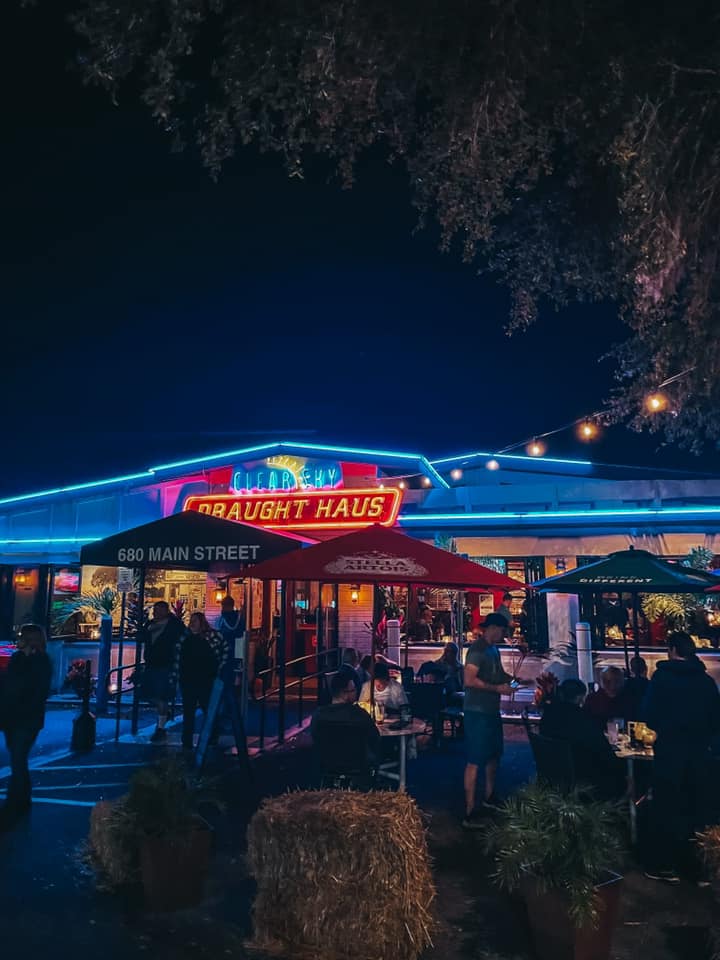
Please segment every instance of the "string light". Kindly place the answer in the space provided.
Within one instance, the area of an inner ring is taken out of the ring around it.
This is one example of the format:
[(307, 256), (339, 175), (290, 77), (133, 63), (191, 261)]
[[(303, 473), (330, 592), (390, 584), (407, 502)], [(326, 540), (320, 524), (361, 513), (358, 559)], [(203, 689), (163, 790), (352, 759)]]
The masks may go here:
[(645, 399), (645, 408), (650, 413), (656, 413), (664, 411), (668, 405), (668, 400), (666, 395), (660, 392), (656, 392), (648, 395)]
[(432, 482), (430, 478), (427, 476), (423, 476), (421, 481), (423, 486), (427, 487), (431, 486)]
[[(592, 412), (570, 422), (531, 438), (507, 446), (497, 451), (497, 455), (506, 454), (523, 446), (530, 457), (542, 457), (548, 448), (544, 440), (571, 428), (575, 430), (576, 437), (583, 442), (590, 442), (600, 437), (603, 418), (612, 415), (612, 410), (605, 409)], [(694, 367), (669, 377), (657, 384), (655, 391), (647, 395), (643, 400), (643, 406), (646, 414), (654, 415), (670, 408), (670, 398), (663, 392), (664, 388), (681, 380), (695, 371)], [(485, 466), (491, 469), (498, 469), (490, 467), (488, 462)]]
[(584, 442), (588, 442), (597, 438), (600, 432), (597, 424), (590, 420), (583, 420), (577, 425), (576, 434), (579, 439)]
[(526, 451), (529, 456), (534, 457), (541, 457), (546, 451), (547, 447), (542, 441), (534, 440), (526, 446)]
[(454, 468), (450, 473), (451, 479), (456, 481), (461, 479), (463, 475), (462, 469), (458, 468)]
[(500, 466), (499, 462), (494, 458), (490, 458), (486, 463), (486, 469), (493, 471), (499, 470)]
[(400, 480), (400, 481), (398, 484), (399, 489), (405, 489), (406, 485), (404, 480)]

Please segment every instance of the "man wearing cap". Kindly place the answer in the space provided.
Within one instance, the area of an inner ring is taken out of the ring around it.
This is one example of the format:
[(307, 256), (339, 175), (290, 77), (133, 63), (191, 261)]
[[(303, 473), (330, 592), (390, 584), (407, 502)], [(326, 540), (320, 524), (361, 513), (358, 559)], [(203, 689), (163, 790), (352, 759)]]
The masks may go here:
[[(470, 829), (480, 825), (478, 814), (496, 809), (497, 801), (494, 792), (497, 769), (503, 750), (503, 735), (500, 711), (500, 697), (511, 693), (511, 676), (503, 669), (497, 644), (502, 641), (507, 623), (506, 618), (499, 613), (491, 613), (477, 630), (476, 637), (467, 654), (464, 670), (464, 723), (467, 757), (464, 778), (466, 816), (462, 825)], [(484, 776), (483, 799), (478, 810), (476, 806), (476, 788), (479, 768), (483, 768)]]

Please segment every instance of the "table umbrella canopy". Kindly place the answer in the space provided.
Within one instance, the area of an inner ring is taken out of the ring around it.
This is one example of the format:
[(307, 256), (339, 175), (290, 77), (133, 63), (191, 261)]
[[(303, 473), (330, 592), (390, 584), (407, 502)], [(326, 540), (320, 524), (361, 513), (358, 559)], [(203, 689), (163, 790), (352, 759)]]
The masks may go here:
[(667, 561), (649, 552), (632, 548), (612, 553), (606, 558), (559, 575), (540, 580), (533, 584), (536, 589), (565, 593), (604, 592), (649, 593), (701, 593), (717, 581), (711, 574)]
[(519, 582), (473, 562), (415, 539), (395, 530), (376, 525), (262, 563), (253, 569), (252, 578), (270, 580), (314, 580), (329, 583), (357, 583), (390, 585), (407, 584), (431, 585), (463, 590), (517, 590), (524, 586)]
[(226, 569), (231, 570), (261, 562), (298, 549), (303, 543), (312, 542), (296, 536), (271, 532), (246, 524), (224, 520), (193, 511), (185, 511), (136, 527), (82, 547), (80, 561), (82, 565), (119, 566), (146, 568), (183, 569), (201, 571)]

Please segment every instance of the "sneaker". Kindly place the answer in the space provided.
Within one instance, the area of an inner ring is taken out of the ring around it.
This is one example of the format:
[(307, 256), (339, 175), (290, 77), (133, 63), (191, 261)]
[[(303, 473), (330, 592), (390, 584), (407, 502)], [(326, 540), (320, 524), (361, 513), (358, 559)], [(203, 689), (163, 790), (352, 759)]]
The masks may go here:
[(705, 889), (710, 888), (712, 884), (710, 880), (702, 878), (695, 881), (696, 885), (699, 889)]
[(484, 819), (479, 811), (475, 810), (466, 815), (462, 822), (462, 828), (469, 830), (477, 830), (482, 829), (485, 825)]
[(494, 794), (482, 801), (482, 808), (490, 812), (500, 812), (502, 809), (502, 801)]
[(150, 743), (159, 743), (164, 742), (167, 738), (167, 733), (165, 729), (158, 727), (150, 737)]
[(645, 870), (645, 877), (654, 880), (671, 884), (678, 884), (680, 879), (676, 871), (668, 869), (669, 870)]

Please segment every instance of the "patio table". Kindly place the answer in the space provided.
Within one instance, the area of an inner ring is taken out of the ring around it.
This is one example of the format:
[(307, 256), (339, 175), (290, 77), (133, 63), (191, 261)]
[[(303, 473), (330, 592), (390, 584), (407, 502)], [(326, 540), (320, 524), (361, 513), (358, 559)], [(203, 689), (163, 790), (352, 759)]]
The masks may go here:
[(637, 801), (635, 795), (635, 761), (653, 761), (654, 753), (652, 746), (637, 747), (631, 746), (629, 739), (625, 735), (618, 738), (618, 744), (613, 748), (617, 757), (625, 761), (627, 769), (629, 812), (630, 820), (630, 831), (631, 841), (634, 846), (637, 842)]
[(398, 781), (398, 791), (405, 792), (406, 781), (407, 738), (414, 735), (422, 734), (425, 730), (427, 725), (425, 720), (414, 718), (406, 725), (398, 729), (393, 729), (396, 720), (386, 718), (384, 722), (376, 725), (381, 737), (400, 737), (399, 752), (399, 773), (383, 770), (383, 776)]

